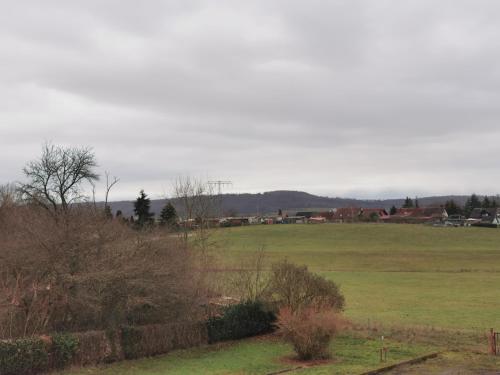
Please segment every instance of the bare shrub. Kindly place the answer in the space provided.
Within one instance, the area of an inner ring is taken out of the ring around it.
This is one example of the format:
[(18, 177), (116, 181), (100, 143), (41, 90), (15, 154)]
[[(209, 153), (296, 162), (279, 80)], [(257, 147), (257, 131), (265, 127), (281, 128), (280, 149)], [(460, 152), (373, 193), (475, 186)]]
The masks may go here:
[(299, 266), (285, 260), (285, 261), (273, 264), (268, 292), (273, 300), (282, 308), (284, 307), (289, 309), (294, 313), (303, 308), (328, 309), (332, 309), (338, 311), (342, 310), (345, 302), (344, 297), (335, 283), (309, 271), (306, 266)]
[(229, 279), (229, 283), (232, 293), (237, 295), (238, 298), (243, 301), (254, 301), (267, 302), (269, 299), (269, 289), (270, 283), (269, 272), (265, 268), (266, 255), (264, 246), (261, 246), (257, 252), (249, 259), (242, 261), (238, 270), (230, 273)]
[(284, 308), (279, 311), (278, 324), (279, 332), (285, 341), (291, 343), (299, 359), (302, 360), (325, 359), (331, 356), (329, 347), (334, 335), (346, 324), (338, 313), (332, 309), (317, 310), (313, 308), (307, 308), (303, 309), (299, 312), (294, 312), (289, 308)]
[(81, 204), (55, 214), (37, 205), (17, 205), (2, 214), (2, 224), (0, 228), (0, 337), (28, 336), (55, 330), (59, 331), (110, 328), (123, 324), (144, 324), (191, 320), (196, 321), (201, 315), (201, 302), (204, 294), (200, 289), (199, 274), (193, 253), (182, 245), (176, 238), (154, 231), (139, 234), (118, 220), (111, 220), (99, 209), (92, 205)]

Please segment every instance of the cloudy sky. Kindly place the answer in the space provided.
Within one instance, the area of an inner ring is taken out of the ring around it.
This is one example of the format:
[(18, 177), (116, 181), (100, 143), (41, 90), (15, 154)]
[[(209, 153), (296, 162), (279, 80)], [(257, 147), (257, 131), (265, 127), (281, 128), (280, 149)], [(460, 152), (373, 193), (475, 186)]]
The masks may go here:
[(114, 199), (133, 198), (142, 187), (155, 198), (170, 192), (172, 180), (181, 175), (234, 181), (228, 192), (254, 192), (281, 189), (303, 190), (328, 196), (387, 197), (475, 192), (497, 194), (500, 188), (500, 1), (472, 0), (273, 1), (193, 1), (189, 0), (136, 2), (131, 0), (31, 1), (2, 1), (0, 24), (0, 183), (22, 179), (21, 170), (26, 161), (38, 157), (44, 140), (63, 145), (93, 146), (102, 171), (107, 170), (122, 180), (114, 192)]

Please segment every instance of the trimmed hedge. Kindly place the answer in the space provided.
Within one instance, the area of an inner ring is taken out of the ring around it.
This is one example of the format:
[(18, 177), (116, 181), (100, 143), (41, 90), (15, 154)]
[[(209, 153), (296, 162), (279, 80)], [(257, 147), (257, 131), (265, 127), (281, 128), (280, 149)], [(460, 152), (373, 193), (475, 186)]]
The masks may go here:
[(30, 338), (26, 339), (20, 339), (13, 341), (0, 341), (0, 375), (15, 375), (36, 373), (47, 370), (49, 367), (49, 356), (47, 344), (39, 338)]
[(225, 309), (222, 316), (210, 318), (207, 322), (208, 337), (209, 343), (230, 340), (240, 339), (270, 332), (274, 329), (274, 323), (276, 320), (276, 315), (272, 312), (264, 308), (263, 304), (259, 302), (248, 301), (240, 304), (230, 306)]

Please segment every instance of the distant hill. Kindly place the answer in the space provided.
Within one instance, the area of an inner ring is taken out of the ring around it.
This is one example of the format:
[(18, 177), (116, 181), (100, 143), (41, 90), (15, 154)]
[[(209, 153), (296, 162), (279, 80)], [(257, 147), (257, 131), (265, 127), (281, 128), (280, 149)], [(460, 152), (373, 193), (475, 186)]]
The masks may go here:
[[(280, 209), (285, 210), (294, 210), (315, 209), (319, 208), (326, 209), (349, 207), (380, 208), (390, 209), (393, 205), (399, 208), (403, 203), (405, 199), (367, 200), (333, 197), (325, 197), (313, 195), (305, 192), (295, 191), (272, 191), (268, 192), (255, 194), (224, 194), (220, 196), (221, 203), (223, 212), (235, 215), (245, 215), (275, 213)], [(419, 202), (421, 206), (431, 206), (444, 204), (447, 200), (452, 199), (457, 203), (463, 205), (468, 196), (437, 196), (435, 197), (428, 197), (418, 198)], [(110, 203), (113, 213), (120, 209), (126, 217), (133, 215), (133, 201), (117, 201)], [(165, 199), (151, 200), (151, 205), (152, 211), (158, 215), (166, 201)], [(178, 211), (181, 211), (181, 205), (173, 198), (172, 202)]]

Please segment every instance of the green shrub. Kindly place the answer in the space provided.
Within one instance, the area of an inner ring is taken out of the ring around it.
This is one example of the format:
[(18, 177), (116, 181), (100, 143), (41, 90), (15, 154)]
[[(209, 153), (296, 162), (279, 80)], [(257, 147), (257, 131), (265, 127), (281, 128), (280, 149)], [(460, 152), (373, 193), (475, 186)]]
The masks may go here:
[(222, 316), (211, 318), (207, 321), (207, 326), (209, 343), (228, 340), (234, 340), (257, 335), (269, 332), (273, 330), (276, 317), (274, 313), (266, 310), (260, 302), (247, 301), (247, 302), (227, 307)]
[(37, 338), (29, 339), (20, 339), (12, 341), (0, 341), (0, 375), (17, 375), (34, 373), (46, 370), (48, 369), (49, 358), (46, 345), (41, 339)]
[(78, 339), (74, 335), (65, 333), (57, 334), (52, 336), (52, 345), (51, 352), (52, 366), (58, 369), (63, 368), (71, 362), (75, 355), (79, 345)]

